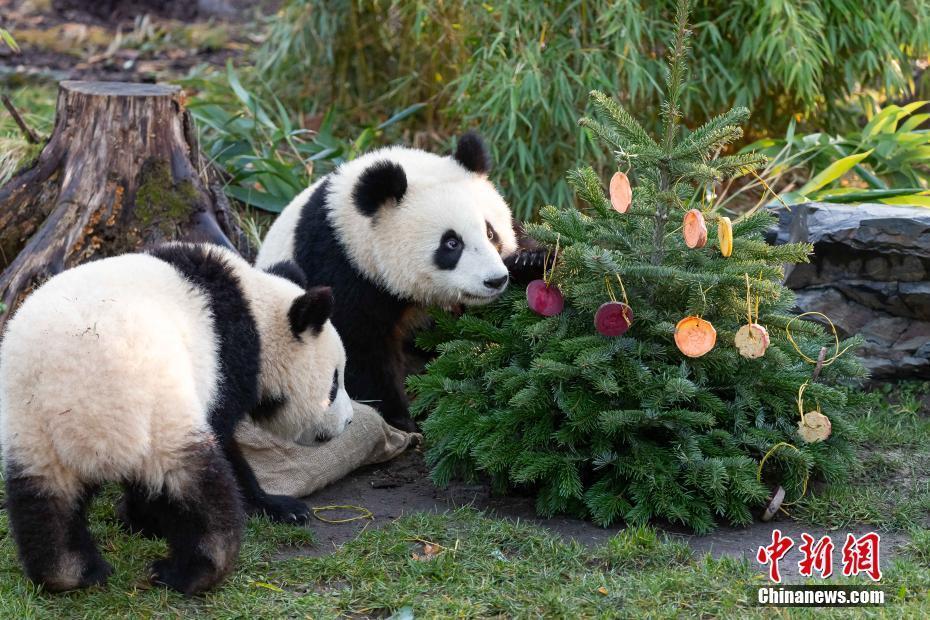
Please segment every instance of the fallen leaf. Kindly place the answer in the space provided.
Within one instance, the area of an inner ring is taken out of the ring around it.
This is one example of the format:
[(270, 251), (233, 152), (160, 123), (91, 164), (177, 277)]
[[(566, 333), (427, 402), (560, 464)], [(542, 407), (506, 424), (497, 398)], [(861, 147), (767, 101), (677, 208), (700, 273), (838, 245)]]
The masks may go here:
[(285, 592), (282, 588), (272, 584), (264, 582), (252, 582), (251, 586), (264, 588), (276, 592)]

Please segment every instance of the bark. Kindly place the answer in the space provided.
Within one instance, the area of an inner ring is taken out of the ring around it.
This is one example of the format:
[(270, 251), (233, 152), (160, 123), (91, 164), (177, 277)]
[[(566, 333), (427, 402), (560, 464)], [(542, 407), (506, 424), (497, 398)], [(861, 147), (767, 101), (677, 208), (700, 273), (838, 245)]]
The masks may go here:
[(119, 83), (66, 81), (60, 84), (54, 132), (35, 162), (0, 188), (0, 300), (8, 310), (0, 315), (0, 330), (19, 302), (37, 285), (54, 274), (88, 260), (130, 252), (168, 240), (182, 239), (213, 242), (229, 246), (251, 258), (248, 242), (231, 215), (217, 173), (201, 159), (190, 114), (185, 110), (181, 90), (174, 86)]

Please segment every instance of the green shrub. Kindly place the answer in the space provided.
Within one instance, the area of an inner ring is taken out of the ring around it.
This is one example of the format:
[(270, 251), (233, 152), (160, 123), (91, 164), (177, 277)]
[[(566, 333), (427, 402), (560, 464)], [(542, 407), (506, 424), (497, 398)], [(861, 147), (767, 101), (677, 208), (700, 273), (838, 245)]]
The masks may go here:
[(188, 106), (198, 125), (205, 155), (229, 174), (225, 190), (229, 196), (250, 207), (277, 214), (299, 193), (309, 186), (313, 177), (328, 173), (339, 164), (369, 150), (384, 130), (417, 112), (423, 105), (412, 105), (376, 125), (357, 127), (354, 140), (333, 132), (335, 114), (331, 111), (322, 117), (318, 128), (314, 131), (301, 127), (270, 89), (260, 84), (246, 87), (233, 67), (228, 64), (225, 75), (193, 76), (184, 81), (186, 87), (196, 90), (197, 94)]
[[(408, 386), (415, 395), (412, 410), (422, 417), (433, 481), (443, 486), (454, 477), (488, 477), (495, 488), (534, 491), (537, 510), (546, 516), (563, 511), (586, 516), (605, 526), (622, 519), (639, 525), (655, 519), (678, 522), (705, 533), (720, 520), (745, 525), (765, 502), (769, 487), (780, 483), (795, 499), (809, 475), (833, 481), (845, 479), (853, 461), (847, 392), (835, 383), (864, 372), (851, 354), (839, 355), (810, 386), (811, 368), (798, 354), (793, 343), (810, 359), (832, 342), (819, 325), (796, 321), (787, 335), (794, 295), (783, 286), (783, 264), (804, 263), (813, 248), (808, 244), (767, 245), (761, 237), (774, 221), (765, 210), (745, 215), (733, 224), (732, 256), (718, 251), (718, 216), (702, 206), (699, 189), (747, 168), (756, 168), (764, 158), (753, 154), (717, 156), (726, 145), (740, 139), (748, 110), (736, 107), (688, 134), (682, 131), (680, 119), (684, 79), (684, 0), (670, 63), (667, 100), (663, 105), (661, 138), (654, 139), (615, 100), (597, 92), (591, 93), (601, 121), (581, 119), (617, 167), (628, 171), (634, 180), (632, 207), (622, 214), (613, 209), (596, 172), (589, 166), (570, 172), (568, 181), (586, 206), (577, 209), (572, 202), (542, 208), (539, 223), (527, 224), (527, 232), (546, 247), (562, 247), (550, 279), (564, 293), (565, 309), (554, 316), (543, 317), (529, 309), (526, 292), (514, 286), (494, 305), (469, 309), (459, 318), (436, 313), (436, 330), (420, 337), (419, 345), (438, 351), (425, 374), (408, 378)], [(716, 345), (690, 358), (675, 346), (676, 322), (699, 315), (716, 327)], [(748, 288), (771, 340), (763, 355), (751, 360), (737, 352), (733, 336), (747, 324)], [(825, 442), (807, 443), (799, 434), (799, 393), (803, 392), (809, 412), (818, 405), (832, 422), (832, 434)], [(593, 319), (605, 303), (616, 298), (628, 301), (627, 333), (612, 338), (597, 333)], [(701, 209), (709, 223), (706, 247), (688, 248), (681, 234), (681, 220), (688, 209)], [(774, 454), (766, 463), (761, 485), (756, 475), (764, 454)], [(771, 452), (787, 441), (797, 448)]]
[[(745, 147), (744, 152), (757, 151), (769, 156), (769, 162), (754, 181), (740, 186), (731, 193), (726, 185), (718, 197), (718, 206), (724, 207), (747, 191), (762, 189), (763, 183), (775, 189), (788, 189), (770, 204), (779, 201), (790, 204), (814, 200), (842, 203), (874, 201), (895, 204), (930, 206), (930, 130), (919, 129), (930, 117), (928, 113), (914, 114), (927, 105), (926, 101), (916, 101), (904, 106), (888, 105), (871, 118), (861, 129), (838, 135), (821, 132), (798, 134), (793, 122), (783, 139), (765, 138)], [(763, 192), (762, 202), (771, 195)]]
[[(655, 122), (662, 78), (663, 42), (669, 39), (674, 0), (589, 0), (481, 2), (441, 2), (386, 0), (290, 0), (274, 19), (271, 34), (259, 57), (259, 71), (288, 105), (303, 110), (326, 110), (337, 105), (349, 123), (368, 122), (417, 101), (431, 104), (413, 139), (453, 135), (464, 125), (478, 126), (487, 136), (498, 156), (498, 178), (520, 217), (528, 217), (539, 204), (572, 200), (560, 172), (582, 157), (602, 169), (610, 160), (572, 129), (583, 88), (597, 88), (616, 96), (650, 126)], [(699, 122), (738, 104), (754, 110), (752, 133), (782, 132), (792, 115), (831, 132), (848, 129), (856, 122), (856, 109), (869, 111), (882, 96), (900, 96), (914, 88), (913, 60), (930, 52), (930, 5), (920, 0), (890, 2), (847, 0), (706, 0), (694, 10), (695, 87), (683, 93), (683, 108)]]

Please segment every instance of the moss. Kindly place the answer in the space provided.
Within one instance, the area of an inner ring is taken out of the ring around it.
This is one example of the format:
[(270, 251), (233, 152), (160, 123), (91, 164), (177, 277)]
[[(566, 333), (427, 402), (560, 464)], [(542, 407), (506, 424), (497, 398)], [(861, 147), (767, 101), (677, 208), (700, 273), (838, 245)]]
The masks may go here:
[(154, 160), (144, 164), (141, 174), (141, 182), (136, 194), (135, 205), (135, 217), (144, 229), (155, 225), (167, 237), (172, 237), (177, 225), (187, 221), (199, 200), (198, 192), (190, 180), (185, 180), (175, 183), (166, 162)]

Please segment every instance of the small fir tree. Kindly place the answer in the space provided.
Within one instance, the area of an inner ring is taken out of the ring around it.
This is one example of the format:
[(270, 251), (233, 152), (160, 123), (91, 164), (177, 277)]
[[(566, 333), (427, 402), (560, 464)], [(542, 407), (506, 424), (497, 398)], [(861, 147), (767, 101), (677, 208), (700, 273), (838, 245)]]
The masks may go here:
[[(600, 524), (668, 520), (706, 533), (721, 518), (733, 524), (747, 524), (769, 495), (768, 485), (783, 484), (790, 498), (797, 497), (809, 476), (835, 481), (843, 479), (853, 460), (845, 390), (836, 386), (837, 380), (863, 374), (852, 355), (838, 356), (805, 391), (806, 410), (819, 408), (833, 424), (827, 441), (808, 443), (799, 435), (798, 389), (812, 378), (812, 367), (798, 352), (812, 358), (834, 341), (820, 325), (795, 320), (789, 328), (797, 350), (786, 332), (795, 298), (783, 285), (783, 264), (806, 262), (812, 248), (809, 244), (767, 245), (761, 235), (775, 223), (767, 212), (748, 213), (733, 222), (732, 254), (724, 257), (718, 236), (721, 219), (701, 203), (709, 188), (727, 176), (759, 166), (763, 159), (755, 155), (715, 156), (738, 137), (749, 110), (737, 107), (688, 134), (680, 123), (679, 99), (686, 84), (687, 4), (679, 4), (677, 36), (670, 51), (666, 101), (661, 110), (664, 127), (660, 140), (652, 139), (625, 109), (601, 92), (591, 94), (601, 120), (582, 118), (580, 124), (613, 151), (618, 166), (633, 178), (632, 205), (623, 214), (614, 209), (592, 167), (571, 171), (567, 179), (586, 206), (547, 206), (540, 211), (540, 223), (526, 225), (528, 234), (549, 248), (560, 248), (550, 280), (565, 295), (564, 311), (546, 318), (529, 309), (525, 290), (514, 286), (494, 305), (471, 309), (459, 318), (436, 314), (436, 329), (419, 337), (420, 345), (439, 353), (423, 375), (409, 378), (416, 415), (429, 415), (423, 423), (433, 481), (442, 487), (454, 477), (489, 477), (495, 490), (532, 490), (542, 515), (566, 512), (588, 517)], [(686, 316), (702, 317), (717, 329), (717, 345), (702, 357), (686, 357), (675, 344), (676, 324)], [(622, 337), (603, 336), (595, 328), (594, 315), (611, 297), (627, 300), (633, 323)], [(733, 344), (738, 329), (751, 321), (767, 326), (771, 344), (758, 359), (744, 358)], [(700, 209), (709, 224), (706, 246), (692, 250), (683, 239), (681, 221), (688, 209)], [(775, 450), (766, 461), (761, 484), (756, 473), (763, 456), (782, 441), (799, 448)]]

